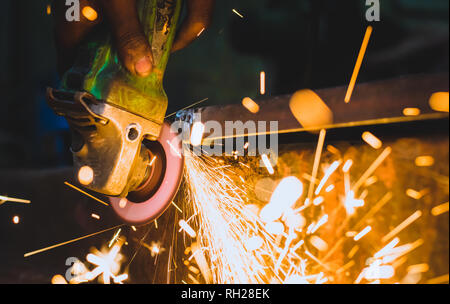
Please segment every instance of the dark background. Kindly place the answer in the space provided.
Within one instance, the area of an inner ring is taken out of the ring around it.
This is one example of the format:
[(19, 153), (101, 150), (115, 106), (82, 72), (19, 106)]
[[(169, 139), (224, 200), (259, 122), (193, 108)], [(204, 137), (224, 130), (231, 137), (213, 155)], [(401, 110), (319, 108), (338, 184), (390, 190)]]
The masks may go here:
[[(0, 85), (1, 89), (0, 144), (0, 194), (32, 199), (32, 206), (5, 204), (0, 207), (0, 283), (13, 282), (48, 282), (54, 273), (64, 274), (66, 256), (84, 257), (89, 246), (101, 244), (113, 235), (115, 231), (24, 260), (23, 253), (119, 224), (111, 210), (64, 186), (63, 181), (71, 179), (71, 171), (63, 168), (71, 164), (71, 156), (68, 149), (70, 139), (65, 121), (55, 115), (46, 105), (44, 94), (46, 86), (59, 87), (52, 30), (53, 23), (52, 16), (46, 14), (48, 0), (3, 0), (0, 15)], [(169, 113), (205, 98), (210, 98), (204, 105), (240, 103), (243, 97), (259, 98), (259, 72), (265, 70), (267, 77), (267, 97), (284, 94), (308, 87), (314, 89), (345, 85), (349, 82), (367, 24), (365, 17), (365, 0), (217, 0), (212, 26), (193, 45), (173, 55), (169, 62), (165, 80), (165, 88), (169, 98)], [(381, 0), (381, 22), (371, 23), (375, 29), (357, 82), (385, 79), (405, 74), (448, 72), (448, 0)], [(13, 225), (10, 220), (14, 214), (21, 214), (21, 225)], [(102, 222), (97, 222), (88, 216), (94, 212), (102, 215)], [(243, 19), (232, 12), (233, 7), (244, 15)]]

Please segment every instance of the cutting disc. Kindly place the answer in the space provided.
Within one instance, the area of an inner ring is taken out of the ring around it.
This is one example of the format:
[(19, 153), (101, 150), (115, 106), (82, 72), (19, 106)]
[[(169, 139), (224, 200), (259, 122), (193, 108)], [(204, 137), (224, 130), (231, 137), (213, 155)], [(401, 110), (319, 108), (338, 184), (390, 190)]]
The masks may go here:
[(160, 136), (156, 141), (144, 143), (149, 152), (149, 157), (152, 161), (150, 166), (149, 175), (145, 182), (137, 189), (125, 198), (110, 197), (110, 202), (113, 209), (122, 221), (134, 225), (139, 225), (147, 223), (157, 218), (169, 207), (179, 188), (182, 179), (183, 167), (182, 145), (177, 132), (172, 132), (168, 123), (164, 123), (161, 132)]

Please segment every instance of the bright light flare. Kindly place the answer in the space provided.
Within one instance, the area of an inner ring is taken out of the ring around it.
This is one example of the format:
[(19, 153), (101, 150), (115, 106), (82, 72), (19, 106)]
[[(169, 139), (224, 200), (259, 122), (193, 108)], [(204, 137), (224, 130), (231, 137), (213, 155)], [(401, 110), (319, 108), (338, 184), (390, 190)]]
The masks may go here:
[(205, 125), (201, 122), (194, 122), (193, 127), (192, 125), (192, 130), (191, 134), (190, 141), (193, 146), (197, 146), (201, 145), (204, 133), (205, 127)]
[(258, 113), (260, 108), (258, 104), (252, 99), (249, 97), (245, 97), (242, 101), (242, 105), (249, 111), (254, 114)]

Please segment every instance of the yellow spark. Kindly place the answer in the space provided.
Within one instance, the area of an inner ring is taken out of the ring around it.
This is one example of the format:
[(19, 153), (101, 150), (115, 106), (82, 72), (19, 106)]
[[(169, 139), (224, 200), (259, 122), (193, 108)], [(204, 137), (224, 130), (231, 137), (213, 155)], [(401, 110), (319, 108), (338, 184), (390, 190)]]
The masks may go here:
[(266, 76), (264, 71), (261, 71), (260, 74), (260, 94), (263, 95), (266, 93), (266, 89), (265, 85), (266, 79), (265, 75)]
[(120, 253), (122, 243), (118, 243), (111, 248), (109, 252), (100, 252), (97, 250), (96, 254), (90, 253), (86, 256), (86, 260), (97, 267), (93, 270), (89, 272), (84, 275), (87, 280), (92, 280), (101, 275), (104, 284), (109, 284), (112, 278), (115, 283), (120, 283), (129, 277), (126, 275), (122, 275), (116, 276), (120, 268), (120, 261), (122, 260), (122, 256)]
[(174, 201), (172, 201), (171, 204), (181, 213), (183, 213), (182, 209), (176, 205)]
[(300, 180), (295, 177), (287, 177), (282, 180), (272, 194), (269, 203), (263, 207), (259, 215), (262, 220), (267, 223), (272, 222), (280, 218), (285, 211), (294, 206), (294, 205), (303, 193), (303, 185)]
[(84, 8), (83, 6), (82, 12), (83, 16), (90, 21), (94, 21), (98, 18), (98, 14), (93, 8), (89, 6), (85, 6)]
[(97, 232), (84, 236), (71, 240), (54, 245), (47, 247), (31, 252), (24, 254), (24, 257), (28, 257), (45, 251), (52, 249), (71, 243), (100, 234), (117, 228), (123, 226), (123, 224), (116, 226)]
[(348, 270), (349, 269), (353, 266), (355, 265), (355, 261), (353, 260), (352, 260), (346, 264), (337, 270), (336, 269), (336, 274), (339, 274), (343, 272)]
[(56, 275), (54, 276), (53, 276), (51, 280), (51, 284), (68, 284), (68, 283), (62, 275)]
[(356, 253), (359, 249), (360, 247), (357, 245), (355, 245), (349, 252), (347, 256), (350, 259), (352, 259)]
[(157, 157), (158, 156), (153, 156), (153, 157), (148, 165), (148, 166), (152, 167), (150, 166), (153, 166), (154, 163)]
[(205, 30), (205, 28), (202, 28), (202, 29), (197, 35), (198, 38)]
[(310, 242), (314, 247), (320, 251), (325, 251), (328, 249), (328, 245), (324, 240), (317, 236), (313, 235), (310, 240)]
[(335, 172), (340, 165), (341, 163), (341, 161), (334, 161), (326, 171), (324, 175), (317, 188), (316, 187), (315, 195), (319, 195), (320, 192), (325, 184), (328, 180), (331, 175)]
[(196, 236), (196, 233), (189, 225), (186, 221), (182, 220), (179, 221), (179, 226), (181, 227), (180, 231), (183, 230), (190, 236), (193, 238), (197, 237)]
[(353, 164), (353, 160), (350, 159), (346, 161), (343, 166), (342, 171), (345, 173), (349, 172), (349, 171)]
[(52, 8), (50, 4), (48, 4), (46, 8), (46, 13), (47, 15), (51, 15), (52, 11)]
[(368, 187), (372, 185), (378, 181), (378, 180), (377, 176), (372, 176), (368, 178), (364, 184), (367, 188)]
[(403, 115), (406, 116), (416, 116), (420, 115), (421, 112), (420, 109), (416, 108), (404, 108), (403, 111)]
[(167, 142), (170, 147), (172, 152), (176, 154), (175, 155), (179, 157), (180, 158), (182, 158), (182, 156), (180, 152), (175, 147), (171, 142), (170, 140), (167, 140)]
[(246, 142), (243, 147), (245, 150), (248, 149), (249, 145), (249, 142)]
[(249, 111), (254, 114), (258, 113), (260, 108), (258, 104), (253, 100), (249, 97), (245, 97), (242, 101), (242, 105)]
[(387, 241), (395, 236), (403, 230), (408, 226), (410, 225), (419, 218), (421, 217), (422, 213), (423, 212), (419, 210), (415, 212), (409, 217), (396, 227), (390, 232), (382, 238), (382, 241), (383, 243)]
[(328, 187), (324, 190), (328, 193), (335, 189), (335, 188), (334, 184), (332, 184), (328, 186)]
[(433, 216), (437, 216), (449, 211), (449, 202), (447, 202), (432, 208), (431, 212)]
[(364, 200), (360, 199), (356, 199), (355, 196), (354, 192), (351, 190), (349, 192), (348, 190), (344, 203), (344, 205), (347, 212), (347, 214), (352, 215), (355, 213), (355, 208), (361, 207), (364, 206)]
[(200, 272), (198, 268), (197, 270), (197, 268), (193, 266), (190, 266), (188, 267), (189, 271), (193, 272), (195, 274), (199, 274)]
[(431, 156), (420, 156), (416, 158), (415, 161), (416, 166), (421, 167), (429, 167), (434, 165), (435, 161), (433, 157)]
[(373, 30), (373, 26), (368, 26), (366, 31), (360, 51), (356, 62), (352, 76), (350, 82), (345, 98), (345, 103), (349, 103), (354, 89), (359, 72), (364, 58), (371, 35)]
[(19, 216), (15, 215), (17, 216), (14, 216), (12, 220), (14, 224), (18, 224), (20, 221), (20, 220)]
[(328, 222), (328, 215), (325, 215), (321, 217), (317, 223), (317, 224), (314, 225), (310, 232), (310, 234), (311, 234), (315, 233), (318, 229), (326, 223)]
[(205, 128), (205, 125), (201, 122), (194, 122), (193, 127), (192, 125), (192, 130), (191, 134), (190, 141), (193, 146), (199, 146), (202, 142), (203, 137)]
[(328, 151), (333, 154), (336, 155), (340, 155), (340, 151), (335, 147), (332, 145), (327, 145), (327, 151)]
[(135, 226), (131, 226), (131, 227), (133, 231), (137, 231), (136, 227)]
[(425, 263), (421, 264), (412, 265), (408, 266), (407, 270), (408, 274), (412, 274), (423, 273), (427, 272), (429, 269), (429, 265)]
[(235, 9), (232, 9), (233, 13), (234, 13), (240, 17), (240, 18), (244, 18), (244, 16)]
[[(7, 202), (11, 202), (20, 203), (29, 204), (32, 202), (29, 200), (14, 198), (9, 197), (0, 195), (0, 201)], [(1, 206), (1, 202), (0, 204)]]
[(370, 226), (368, 226), (365, 228), (354, 237), (354, 241), (358, 241), (359, 240), (372, 230), (372, 227)]
[(429, 100), (429, 104), (431, 108), (435, 111), (444, 112), (449, 112), (449, 92), (439, 92), (432, 94), (432, 95)]
[(96, 219), (99, 220), (100, 218), (100, 216), (94, 213), (93, 214), (92, 212), (91, 217)]
[(318, 197), (313, 200), (313, 205), (318, 206), (324, 202), (324, 198), (321, 196)]
[(263, 162), (267, 169), (270, 175), (273, 175), (274, 173), (274, 168), (273, 168), (271, 163), (267, 155), (265, 154), (264, 153), (261, 157), (263, 161)]
[(112, 245), (117, 239), (121, 231), (121, 228), (119, 228), (116, 233), (115, 233), (113, 237), (110, 241), (108, 247), (110, 248)]
[(64, 181), (64, 184), (78, 191), (95, 200), (103, 204), (104, 205), (108, 206), (110, 205), (97, 198), (82, 190), (75, 186), (71, 184), (66, 181), (65, 183)]
[(324, 144), (326, 134), (326, 130), (325, 129), (321, 129), (319, 136), (318, 143), (316, 149), (314, 160), (313, 167), (311, 182), (309, 188), (308, 194), (308, 198), (311, 202), (312, 196), (314, 192), (314, 184), (315, 184), (321, 156)]
[(407, 189), (406, 192), (407, 195), (412, 198), (418, 200), (422, 198), (422, 193), (417, 191), (413, 189)]
[(367, 131), (362, 134), (362, 139), (368, 144), (375, 149), (380, 149), (382, 146), (382, 141), (376, 137), (376, 136), (371, 133)]
[(353, 191), (356, 192), (362, 184), (366, 183), (365, 182), (381, 164), (390, 154), (392, 152), (392, 148), (391, 147), (387, 147), (378, 157), (371, 165), (361, 177), (355, 184), (352, 188)]

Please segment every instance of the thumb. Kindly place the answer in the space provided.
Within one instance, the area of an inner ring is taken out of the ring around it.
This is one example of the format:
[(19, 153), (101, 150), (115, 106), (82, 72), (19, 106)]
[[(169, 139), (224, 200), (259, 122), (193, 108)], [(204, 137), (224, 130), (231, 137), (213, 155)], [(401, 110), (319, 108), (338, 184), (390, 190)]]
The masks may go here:
[(136, 4), (136, 0), (101, 0), (105, 14), (108, 18), (111, 27), (116, 48), (120, 59), (122, 63), (132, 74), (144, 77), (149, 75), (153, 67), (153, 59), (151, 49), (148, 40), (145, 36), (139, 20)]

